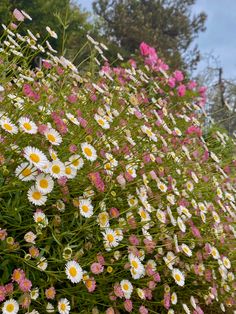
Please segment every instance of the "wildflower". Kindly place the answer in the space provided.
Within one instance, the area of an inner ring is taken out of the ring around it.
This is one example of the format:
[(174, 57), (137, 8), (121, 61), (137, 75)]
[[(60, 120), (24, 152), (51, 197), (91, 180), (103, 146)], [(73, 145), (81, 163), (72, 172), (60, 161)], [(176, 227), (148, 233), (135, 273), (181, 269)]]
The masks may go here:
[(54, 287), (51, 287), (45, 290), (45, 295), (48, 300), (53, 300), (55, 298), (56, 292)]
[(23, 270), (18, 268), (19, 269), (15, 269), (13, 272), (12, 276), (12, 280), (18, 283), (19, 284), (21, 280), (23, 280), (25, 278), (25, 274)]
[(98, 158), (97, 157), (96, 151), (93, 146), (85, 142), (86, 143), (82, 143), (81, 146), (83, 154), (87, 160), (94, 161)]
[(28, 190), (27, 194), (29, 201), (35, 205), (41, 206), (45, 204), (47, 200), (47, 196), (43, 195), (43, 193), (38, 190), (37, 189), (37, 188), (33, 186)]
[(105, 228), (107, 229), (103, 232), (102, 232), (104, 239), (104, 244), (107, 249), (110, 249), (111, 247), (115, 247), (119, 245), (118, 238), (118, 237), (115, 231), (110, 228)]
[(37, 262), (37, 267), (42, 271), (43, 271), (47, 268), (48, 264), (48, 263), (45, 257), (41, 257), (38, 263)]
[(182, 272), (178, 269), (174, 268), (172, 272), (172, 275), (176, 283), (180, 286), (184, 286), (185, 280), (185, 278)]
[(30, 291), (30, 290), (32, 286), (32, 284), (30, 280), (26, 278), (24, 278), (20, 281), (19, 286), (20, 290), (24, 292), (26, 292)]
[(61, 314), (69, 314), (71, 308), (70, 305), (69, 301), (65, 298), (61, 298), (58, 302), (58, 307), (57, 305), (58, 311)]
[(36, 177), (36, 189), (43, 194), (45, 194), (50, 193), (53, 189), (54, 185), (54, 181), (52, 180), (51, 176), (43, 174), (41, 174)]
[(97, 274), (99, 274), (103, 272), (104, 268), (100, 263), (93, 263), (90, 267), (92, 273)]
[(120, 284), (122, 290), (126, 299), (130, 299), (131, 295), (133, 291), (133, 287), (130, 281), (129, 280), (125, 280), (125, 279), (121, 281)]
[(78, 170), (82, 168), (84, 164), (84, 162), (82, 158), (78, 155), (72, 155), (69, 159), (70, 164), (71, 162), (71, 166)]
[(13, 299), (8, 299), (10, 300), (5, 301), (3, 304), (2, 310), (3, 314), (14, 314), (18, 313), (19, 309), (19, 305), (17, 301)]
[(68, 279), (73, 283), (79, 283), (81, 281), (83, 272), (81, 267), (77, 262), (73, 261), (68, 261), (65, 267), (66, 269), (66, 274)]
[(0, 125), (2, 128), (3, 129), (9, 133), (12, 134), (17, 134), (18, 132), (18, 128), (11, 122), (9, 118), (4, 118), (0, 119)]
[(34, 180), (36, 175), (37, 175), (37, 170), (33, 165), (26, 162), (23, 162), (16, 168), (15, 173), (18, 178), (22, 181), (29, 181)]
[(20, 129), (26, 133), (31, 134), (36, 134), (38, 130), (38, 128), (36, 124), (28, 118), (24, 117), (21, 117), (18, 121)]
[(91, 200), (89, 199), (80, 199), (79, 202), (80, 213), (83, 217), (88, 218), (90, 218), (93, 214), (93, 207), (91, 203)]
[(49, 166), (49, 171), (51, 175), (54, 178), (58, 178), (56, 179), (63, 177), (65, 174), (65, 167), (64, 163), (60, 162), (62, 161), (56, 160), (52, 162), (51, 162)]
[(39, 169), (44, 169), (42, 168), (48, 164), (48, 161), (44, 153), (43, 153), (38, 149), (30, 146), (26, 146), (24, 150), (24, 155), (26, 159), (36, 167)]

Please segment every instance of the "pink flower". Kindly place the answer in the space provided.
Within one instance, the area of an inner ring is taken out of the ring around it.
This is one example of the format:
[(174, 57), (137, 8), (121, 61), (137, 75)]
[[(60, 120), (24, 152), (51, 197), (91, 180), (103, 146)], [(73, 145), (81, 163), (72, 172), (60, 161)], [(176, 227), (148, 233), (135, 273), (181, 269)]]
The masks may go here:
[(96, 288), (96, 280), (95, 282), (94, 278), (89, 278), (89, 279), (85, 281), (85, 284), (89, 292), (93, 292)]
[(4, 301), (6, 296), (6, 290), (4, 286), (0, 286), (0, 302)]
[(174, 79), (175, 77), (176, 81), (180, 82), (183, 81), (184, 77), (182, 72), (178, 70), (177, 70), (173, 73), (174, 75)]
[(93, 185), (97, 188), (98, 191), (103, 193), (105, 190), (105, 185), (101, 177), (99, 172), (93, 172), (88, 175), (88, 176)]
[(155, 273), (153, 276), (153, 280), (156, 282), (160, 282), (161, 281), (161, 277), (160, 277), (159, 273)]
[(109, 212), (111, 217), (114, 218), (118, 218), (120, 214), (118, 209), (114, 207), (113, 207), (111, 208), (110, 208)]
[(12, 280), (18, 283), (19, 284), (21, 280), (23, 280), (25, 278), (25, 274), (23, 270), (18, 268), (19, 269), (15, 269), (13, 272), (12, 276)]
[(123, 292), (119, 283), (115, 283), (114, 288), (114, 293), (117, 297), (122, 298), (124, 296)]
[(165, 293), (164, 296), (164, 307), (168, 310), (170, 307), (170, 293)]
[(168, 85), (172, 88), (176, 87), (175, 86), (176, 81), (174, 77), (170, 77), (168, 80)]
[(24, 21), (25, 18), (24, 15), (21, 13), (22, 12), (17, 9), (15, 9), (14, 8), (13, 15), (17, 21), (21, 21), (20, 22)]
[(31, 301), (30, 295), (26, 293), (27, 294), (24, 294), (21, 302), (20, 303), (20, 304), (24, 309), (29, 308)]
[(147, 253), (149, 253), (149, 254), (153, 252), (156, 246), (156, 245), (155, 241), (147, 240), (149, 239), (144, 239), (144, 241), (143, 241), (145, 245), (145, 250), (146, 248)]
[(138, 246), (140, 242), (136, 235), (133, 234), (129, 236), (129, 241), (131, 244), (132, 245), (136, 246), (137, 244)]
[(133, 306), (132, 301), (127, 299), (126, 299), (124, 303), (124, 307), (127, 312), (132, 312)]
[(126, 181), (123, 175), (121, 174), (116, 177), (117, 182), (122, 186), (120, 187), (125, 187), (126, 183)]
[(143, 42), (141, 43), (139, 49), (140, 47), (140, 51), (143, 56), (147, 56), (149, 54), (149, 50), (150, 48), (148, 44), (147, 46), (147, 44)]
[(21, 291), (26, 292), (30, 291), (30, 290), (32, 286), (32, 284), (30, 280), (26, 278), (25, 278), (21, 280), (19, 284), (19, 287)]
[(56, 292), (55, 288), (53, 287), (51, 287), (45, 290), (45, 295), (47, 299), (53, 300), (55, 298)]
[(4, 241), (7, 235), (7, 233), (6, 229), (1, 229), (0, 227), (0, 240), (3, 241)]
[(97, 256), (98, 263), (102, 264), (100, 265), (105, 265), (105, 260), (101, 253), (98, 253)]
[(144, 306), (142, 306), (144, 305), (140, 306), (139, 311), (140, 314), (148, 314), (149, 313), (148, 309)]
[(14, 289), (14, 287), (12, 283), (9, 283), (5, 285), (6, 294), (8, 295), (12, 293)]
[(113, 308), (111, 307), (110, 307), (106, 310), (106, 314), (115, 314), (115, 312)]
[(68, 180), (69, 179), (65, 176), (63, 176), (59, 178), (58, 177), (57, 182), (60, 186), (65, 187)]
[(46, 60), (43, 60), (43, 67), (46, 69), (50, 69), (52, 67), (51, 63)]
[(73, 104), (74, 103), (76, 103), (77, 99), (78, 99), (76, 94), (72, 94), (68, 96), (67, 99), (69, 102)]
[(190, 81), (187, 86), (189, 90), (190, 90), (194, 89), (197, 85), (195, 81)]
[(71, 144), (69, 147), (69, 151), (72, 153), (75, 153), (77, 150), (77, 146), (75, 144)]
[(178, 86), (177, 90), (178, 96), (183, 97), (184, 96), (186, 92), (186, 88), (185, 85), (182, 84)]
[(128, 59), (130, 60), (128, 61), (133, 68), (136, 68), (137, 67), (136, 62), (136, 61), (132, 59)]
[(99, 274), (103, 272), (104, 268), (100, 263), (93, 263), (90, 267), (91, 272), (95, 274)]

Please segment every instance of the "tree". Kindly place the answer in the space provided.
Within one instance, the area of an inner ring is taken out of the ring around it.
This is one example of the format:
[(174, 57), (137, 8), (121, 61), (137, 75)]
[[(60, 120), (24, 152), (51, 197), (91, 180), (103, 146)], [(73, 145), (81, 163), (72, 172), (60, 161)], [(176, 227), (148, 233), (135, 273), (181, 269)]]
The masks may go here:
[(135, 52), (141, 41), (144, 41), (156, 48), (160, 57), (164, 58), (165, 61), (173, 67), (178, 67), (188, 69), (193, 68), (199, 60), (200, 54), (196, 45), (190, 52), (189, 50), (190, 46), (198, 33), (205, 30), (204, 26), (206, 18), (206, 13), (201, 13), (192, 17), (190, 10), (197, 0), (103, 0), (97, 0), (93, 2), (93, 9), (100, 19), (100, 27), (101, 31), (111, 42), (115, 43), (123, 49), (123, 52), (126, 57)]
[[(34, 34), (39, 33), (43, 36), (47, 35), (46, 26), (48, 26), (58, 34), (58, 40), (50, 39), (50, 42), (57, 51), (61, 54), (65, 54), (71, 57), (76, 53), (76, 51), (82, 47), (86, 40), (86, 33), (92, 28), (91, 24), (87, 21), (89, 14), (81, 9), (76, 3), (69, 0), (36, 0), (32, 1), (24, 0), (1, 0), (0, 7), (0, 18), (2, 23), (8, 24), (11, 18), (12, 11), (16, 8), (26, 11), (32, 18), (32, 21), (24, 22), (23, 28), (26, 32), (30, 23), (30, 29)], [(66, 46), (68, 49), (64, 50)]]

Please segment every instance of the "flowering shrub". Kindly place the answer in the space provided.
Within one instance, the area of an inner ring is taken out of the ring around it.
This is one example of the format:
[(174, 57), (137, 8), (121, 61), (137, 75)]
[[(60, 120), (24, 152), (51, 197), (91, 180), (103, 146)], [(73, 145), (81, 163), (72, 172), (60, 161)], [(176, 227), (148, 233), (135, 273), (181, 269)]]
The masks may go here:
[[(205, 313), (209, 313), (208, 307), (215, 304), (224, 312), (227, 307), (233, 309), (235, 302), (235, 225), (235, 181), (233, 177), (235, 161), (222, 158), (224, 149), (230, 140), (226, 134), (214, 132), (211, 137), (203, 138), (200, 111), (205, 101), (205, 89), (196, 87), (195, 82), (187, 82), (181, 71), (170, 72), (167, 65), (158, 57), (154, 48), (142, 43), (139, 49), (144, 58), (144, 65), (137, 65), (134, 59), (115, 68), (110, 66), (105, 56), (106, 47), (88, 36), (89, 43), (94, 46), (98, 56), (87, 67), (88, 72), (81, 72), (69, 61), (63, 57), (58, 57), (46, 39), (39, 43), (39, 36), (28, 31), (27, 35), (20, 35), (18, 28), (20, 22), (29, 17), (23, 12), (15, 10), (14, 21), (5, 29), (1, 40), (0, 61), (1, 78), (0, 95), (1, 102), (0, 123), (0, 186), (1, 208), (0, 215), (1, 275), (0, 298), (3, 313), (104, 313)], [(45, 57), (40, 68), (30, 68), (31, 61), (40, 51)], [(216, 153), (208, 148), (213, 142), (220, 148)], [(55, 33), (48, 28), (49, 36), (57, 37)], [(105, 59), (105, 65), (99, 65)]]

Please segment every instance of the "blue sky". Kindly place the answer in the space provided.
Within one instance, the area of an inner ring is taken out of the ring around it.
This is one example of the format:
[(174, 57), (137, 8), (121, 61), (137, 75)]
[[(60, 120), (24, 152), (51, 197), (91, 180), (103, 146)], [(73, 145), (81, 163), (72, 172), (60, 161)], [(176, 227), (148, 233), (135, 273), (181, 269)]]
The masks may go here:
[[(236, 30), (236, 0), (197, 0), (193, 10), (194, 13), (198, 13), (204, 10), (208, 16), (206, 23), (207, 28), (205, 32), (200, 34), (196, 41), (203, 57), (209, 54), (215, 55), (219, 63), (218, 65), (223, 67), (224, 75), (225, 78), (236, 78), (236, 36), (234, 35)], [(91, 6), (92, 0), (76, 0), (82, 7), (91, 10)], [(206, 66), (206, 60), (202, 60), (198, 67), (198, 72)]]

